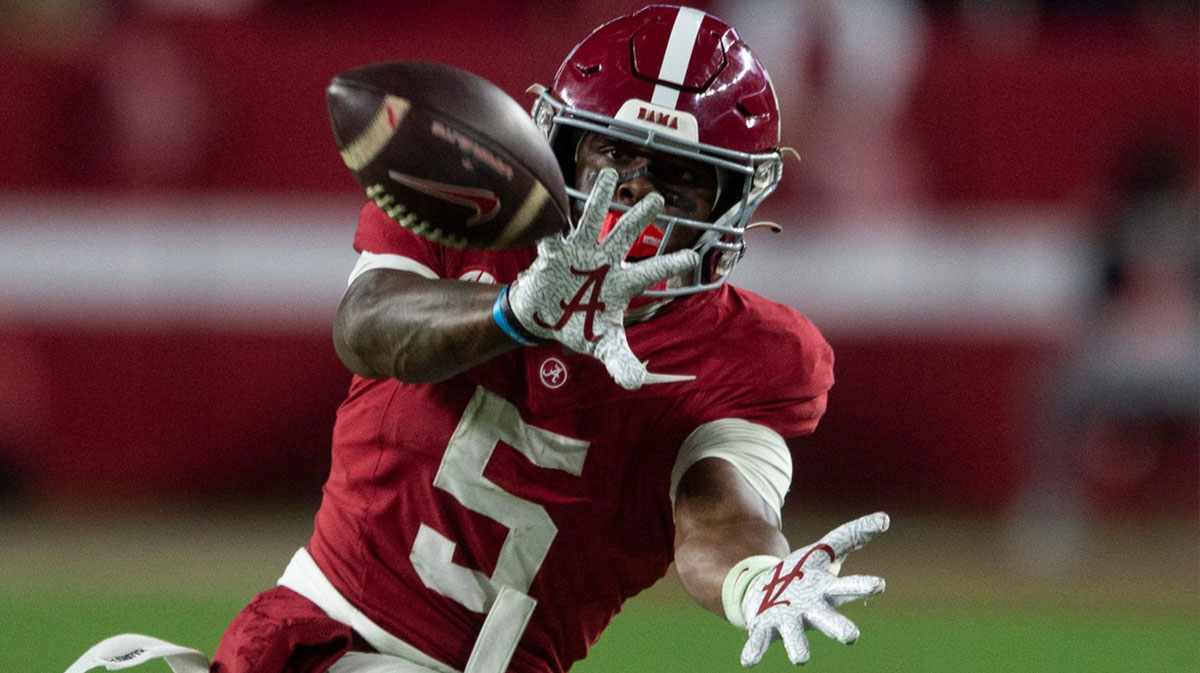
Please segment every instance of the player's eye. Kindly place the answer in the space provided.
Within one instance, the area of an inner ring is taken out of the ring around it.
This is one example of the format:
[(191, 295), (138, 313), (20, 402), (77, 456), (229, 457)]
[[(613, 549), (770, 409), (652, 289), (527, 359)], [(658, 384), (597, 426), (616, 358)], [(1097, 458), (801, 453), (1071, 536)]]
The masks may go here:
[(630, 154), (622, 147), (615, 145), (609, 145), (601, 148), (600, 153), (611, 161), (618, 162), (622, 162), (626, 161), (630, 158)]

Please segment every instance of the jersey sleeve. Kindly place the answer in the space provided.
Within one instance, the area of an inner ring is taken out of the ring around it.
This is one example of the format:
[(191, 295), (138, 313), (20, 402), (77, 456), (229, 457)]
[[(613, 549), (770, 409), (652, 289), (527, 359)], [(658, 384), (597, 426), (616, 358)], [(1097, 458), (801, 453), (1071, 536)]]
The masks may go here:
[(712, 381), (685, 397), (686, 416), (695, 427), (681, 445), (671, 472), (670, 491), (672, 505), (679, 480), (691, 465), (705, 458), (719, 458), (729, 462), (778, 517), (792, 479), (792, 459), (785, 439), (813, 433), (825, 410), (828, 392), (833, 383), (833, 352), (814, 324), (787, 307), (758, 305), (759, 310), (749, 313), (749, 320), (727, 321), (728, 328), (719, 334), (720, 351), (709, 349), (700, 380)]
[[(445, 261), (442, 247), (413, 233), (390, 218), (374, 202), (366, 202), (360, 213), (358, 226), (354, 239), (354, 249), (363, 255), (358, 265), (371, 268), (393, 268), (415, 271), (429, 277), (429, 270), (437, 277), (446, 277)], [(367, 270), (356, 267), (357, 274)]]
[(692, 414), (699, 424), (726, 418), (737, 418), (765, 426), (785, 438), (812, 434), (825, 411), (828, 393), (834, 382), (832, 349), (814, 325), (798, 313), (781, 306), (774, 314), (747, 329), (725, 335), (726, 351), (733, 357), (721, 358), (716, 383), (691, 397)]

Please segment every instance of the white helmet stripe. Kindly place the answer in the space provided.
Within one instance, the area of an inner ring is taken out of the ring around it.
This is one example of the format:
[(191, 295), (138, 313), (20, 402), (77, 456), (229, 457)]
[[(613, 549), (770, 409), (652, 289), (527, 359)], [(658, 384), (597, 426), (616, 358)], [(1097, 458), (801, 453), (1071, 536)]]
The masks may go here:
[[(669, 37), (659, 74), (657, 79), (680, 85), (684, 80), (691, 60), (700, 26), (705, 15), (702, 11), (692, 8), (680, 7)], [(677, 103), (679, 90), (660, 83), (655, 86), (651, 102), (657, 105), (674, 109)]]

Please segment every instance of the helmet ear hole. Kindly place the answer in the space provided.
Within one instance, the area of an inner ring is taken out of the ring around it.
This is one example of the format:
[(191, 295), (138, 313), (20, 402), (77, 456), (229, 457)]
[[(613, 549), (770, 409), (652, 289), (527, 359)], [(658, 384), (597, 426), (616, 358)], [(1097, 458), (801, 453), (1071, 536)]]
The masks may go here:
[(708, 219), (709, 222), (715, 222), (731, 209), (741, 204), (746, 177), (733, 171), (718, 168), (719, 175), (720, 193)]
[(577, 147), (582, 139), (584, 130), (567, 126), (559, 126), (557, 134), (552, 143), (551, 147), (562, 171), (567, 187), (576, 188)]

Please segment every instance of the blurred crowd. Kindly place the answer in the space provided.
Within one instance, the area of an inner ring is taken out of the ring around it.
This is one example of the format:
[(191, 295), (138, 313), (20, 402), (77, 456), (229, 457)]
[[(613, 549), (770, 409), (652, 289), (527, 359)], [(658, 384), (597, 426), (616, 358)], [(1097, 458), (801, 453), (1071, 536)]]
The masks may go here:
[(1178, 137), (1153, 135), (1132, 139), (1112, 173), (1102, 201), (1092, 213), (1094, 231), (1091, 293), (1074, 315), (1063, 346), (1035, 386), (1020, 495), (1014, 504), (1013, 535), (1022, 556), (1044, 569), (1064, 568), (1091, 544), (1088, 521), (1098, 513), (1144, 512), (1150, 503), (1172, 503), (1181, 512), (1192, 506), (1200, 484), (1191, 479), (1171, 479), (1180, 474), (1192, 475), (1200, 454), (1200, 177)]
[[(963, 137), (963, 126), (988, 113), (988, 100), (963, 101), (960, 109), (946, 110), (946, 101), (964, 97), (962, 78), (978, 78), (981, 86), (1007, 86), (998, 70), (1023, 68), (1062, 71), (1076, 66), (1060, 54), (1076, 48), (1089, 58), (1106, 58), (1105, 41), (1118, 50), (1149, 43), (1194, 50), (1200, 8), (1183, 0), (791, 0), (705, 0), (699, 4), (730, 19), (773, 71), (784, 111), (785, 142), (799, 149), (804, 160), (789, 167), (787, 208), (855, 215), (937, 202), (1062, 197), (1055, 187), (1098, 175), (1095, 163), (1115, 160), (1114, 148), (1103, 142), (1082, 149), (1081, 168), (1058, 167), (1022, 190), (1017, 178), (994, 176), (995, 188), (967, 183), (964, 174), (1013, 172), (1007, 165), (990, 165), (971, 144), (995, 144), (993, 137)], [(25, 94), (51, 97), (44, 108), (0, 103), (0, 111), (34, 130), (15, 140), (26, 158), (0, 160), (0, 188), (242, 189), (252, 188), (307, 189), (322, 183), (261, 183), (258, 176), (229, 177), (236, 153), (257, 148), (238, 144), (247, 113), (230, 97), (245, 93), (230, 86), (228, 69), (282, 66), (272, 61), (249, 62), (204, 50), (245, 49), (248, 58), (275, 57), (279, 49), (299, 49), (298, 68), (321, 62), (313, 54), (342, 38), (376, 42), (373, 57), (389, 53), (408, 59), (427, 33), (448, 33), (474, 25), (466, 17), (496, 13), (490, 3), (470, 0), (454, 3), (347, 0), (10, 0), (0, 4), (0, 56), (18, 85), (53, 83), (54, 87)], [(557, 55), (540, 51), (572, 43), (592, 20), (638, 4), (631, 1), (543, 3), (506, 2), (504, 15), (489, 20), (498, 31), (532, 23), (520, 36), (528, 70), (508, 88), (524, 90), (528, 78), (549, 76)], [(446, 59), (459, 58), (461, 41), (492, 50), (494, 37), (472, 36), (440, 42)], [(327, 32), (326, 40), (300, 46), (305, 31)], [(1152, 116), (1170, 108), (1129, 101), (1132, 114), (1142, 104)], [(1096, 63), (1098, 68), (1138, 68), (1137, 62)], [(1037, 147), (1038, 139), (1013, 138), (1014, 148)], [(538, 33), (559, 33), (558, 42), (529, 40)], [(1029, 109), (1031, 126), (1052, 113)], [(1178, 114), (1166, 122), (1188, 126), (1194, 119)], [(1194, 96), (1187, 90), (1159, 92), (1165, 97)], [(252, 86), (255, 78), (243, 75), (235, 86)], [(289, 74), (307, 83), (313, 72)], [(971, 59), (956, 72), (954, 61)], [(54, 123), (32, 117), (54, 115)], [(378, 30), (393, 21), (397, 30)], [(997, 107), (998, 118), (1013, 113)], [(1011, 132), (994, 122), (997, 133)]]
[[(784, 113), (785, 143), (798, 148), (804, 160), (788, 164), (784, 191), (770, 213), (820, 212), (819, 226), (859, 228), (883, 211), (1061, 208), (1094, 251), (1094, 298), (1063, 318), (1062, 341), (1036, 389), (1020, 507), (1029, 522), (1067, 501), (1081, 508), (1089, 488), (1120, 490), (1172, 465), (1196, 461), (1200, 432), (1200, 217), (1198, 211), (1197, 47), (1200, 11), (1195, 0), (715, 0), (697, 3), (736, 25), (773, 74)], [(0, 3), (0, 69), (17, 82), (18, 95), (0, 103), (9, 151), (0, 160), (0, 193), (12, 196), (94, 190), (145, 192), (345, 191), (351, 184), (329, 146), (318, 98), (304, 99), (342, 65), (391, 51), (390, 42), (370, 49), (349, 42), (394, 39), (396, 57), (441, 58), (428, 50), (440, 46), (450, 61), (473, 56), (515, 94), (537, 75), (547, 80), (561, 56), (595, 22), (641, 2), (505, 2), (505, 17), (468, 18), (497, 11), (492, 2), (322, 0), (8, 0)], [(0, 338), (0, 505), (20, 499), (24, 458), (38, 441), (28, 429), (44, 426), (45, 381), (28, 373), (39, 356), (25, 341)], [(506, 36), (486, 34), (486, 26), (539, 25), (517, 53), (499, 53)], [(464, 41), (441, 35), (461, 25), (484, 27)], [(220, 51), (252, 47), (258, 62), (247, 63)], [(1079, 91), (1059, 92), (1062, 81), (1094, 82)], [(1096, 69), (1122, 89), (1107, 96)]]

